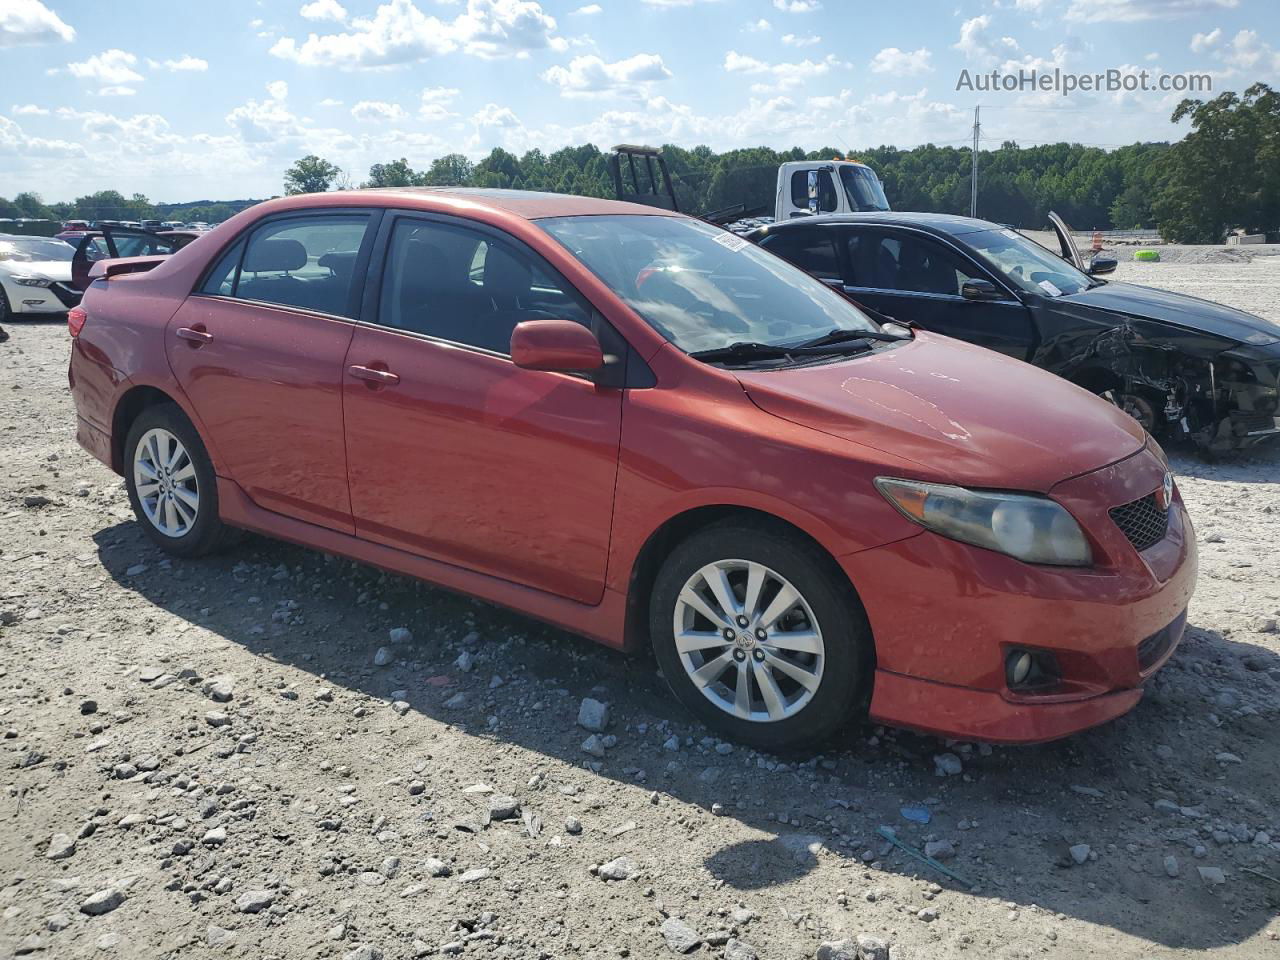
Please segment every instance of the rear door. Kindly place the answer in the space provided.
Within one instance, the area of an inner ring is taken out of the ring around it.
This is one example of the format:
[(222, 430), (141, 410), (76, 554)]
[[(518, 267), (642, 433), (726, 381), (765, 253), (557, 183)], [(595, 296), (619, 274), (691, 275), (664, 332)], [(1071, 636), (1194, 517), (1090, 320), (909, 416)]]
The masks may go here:
[[(844, 252), (847, 269), (845, 291), (858, 301), (895, 318), (913, 321), (923, 328), (983, 346), (1025, 361), (1035, 345), (1035, 329), (1029, 310), (987, 272), (957, 250), (924, 233), (883, 227), (838, 225), (833, 228), (842, 235), (836, 246)], [(992, 301), (968, 300), (961, 295), (961, 288), (968, 279), (990, 280), (1002, 293), (1002, 299)]]
[(271, 218), (260, 223), (222, 254), (196, 293), (189, 297), (167, 326), (166, 347), (170, 364), (221, 457), (220, 465), (258, 507), (344, 532), (354, 532), (349, 499), (342, 405), (343, 363), (352, 334), (377, 213), (342, 209)]
[(586, 603), (598, 603), (603, 594), (618, 461), (623, 391), (579, 376), (520, 369), (509, 359), (511, 331), (521, 321), (560, 316), (593, 327), (609, 352), (609, 329), (579, 294), (535, 254), (496, 231), (457, 219), (402, 215), (384, 226), (380, 293), (371, 292), (347, 355), (343, 390), (352, 507), (358, 536)]

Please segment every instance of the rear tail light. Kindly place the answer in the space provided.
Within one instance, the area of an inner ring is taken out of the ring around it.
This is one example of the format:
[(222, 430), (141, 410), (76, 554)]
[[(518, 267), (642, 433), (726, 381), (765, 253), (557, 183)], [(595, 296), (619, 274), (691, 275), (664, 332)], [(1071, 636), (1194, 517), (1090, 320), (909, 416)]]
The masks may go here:
[(83, 308), (79, 307), (75, 307), (70, 310), (67, 315), (67, 322), (70, 335), (73, 338), (77, 338), (80, 334), (87, 319), (87, 314)]

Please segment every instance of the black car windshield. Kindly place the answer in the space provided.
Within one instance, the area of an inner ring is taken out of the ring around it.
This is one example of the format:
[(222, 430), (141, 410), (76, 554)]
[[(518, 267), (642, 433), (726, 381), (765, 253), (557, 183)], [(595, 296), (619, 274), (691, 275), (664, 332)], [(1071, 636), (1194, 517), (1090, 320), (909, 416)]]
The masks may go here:
[(877, 331), (880, 327), (843, 297), (785, 261), (734, 234), (689, 218), (645, 215), (612, 215), (550, 218), (535, 223), (557, 240), (637, 313), (681, 349), (690, 353), (746, 342), (791, 346), (838, 330)]
[(76, 248), (61, 240), (41, 238), (9, 236), (0, 238), (0, 261), (23, 262), (58, 261), (72, 261)]
[(852, 210), (860, 212), (889, 211), (890, 207), (881, 183), (872, 170), (864, 166), (854, 166), (846, 164), (840, 166), (840, 178)]
[(1090, 277), (1039, 244), (1010, 229), (992, 229), (962, 235), (962, 239), (977, 251), (997, 270), (1012, 283), (1025, 291), (1054, 297), (1078, 293), (1096, 284)]

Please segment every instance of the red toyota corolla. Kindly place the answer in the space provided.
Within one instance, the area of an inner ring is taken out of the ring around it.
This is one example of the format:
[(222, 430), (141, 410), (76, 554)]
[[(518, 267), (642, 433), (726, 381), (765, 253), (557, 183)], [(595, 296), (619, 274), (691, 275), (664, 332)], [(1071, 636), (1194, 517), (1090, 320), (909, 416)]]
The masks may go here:
[(106, 261), (71, 320), (71, 378), (81, 444), (125, 478), (137, 519), (156, 544), (179, 557), (209, 552), (240, 527), (340, 554), (478, 596), (623, 649), (650, 642), (677, 698), (712, 728), (764, 749), (817, 744), (855, 716), (962, 738), (1010, 742), (1058, 738), (1125, 713), (1180, 640), (1197, 567), (1191, 527), (1161, 451), (1130, 417), (1089, 393), (1036, 368), (971, 345), (874, 319), (825, 285), (740, 238), (690, 218), (641, 206), (569, 196), (464, 190), (361, 190), (286, 198), (255, 206), (170, 257)]

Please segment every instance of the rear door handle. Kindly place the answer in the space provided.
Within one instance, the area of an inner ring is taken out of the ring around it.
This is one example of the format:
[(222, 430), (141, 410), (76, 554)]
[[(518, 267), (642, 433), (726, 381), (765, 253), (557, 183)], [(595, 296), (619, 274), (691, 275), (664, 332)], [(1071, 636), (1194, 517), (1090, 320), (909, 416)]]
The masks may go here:
[(393, 385), (398, 384), (400, 379), (398, 375), (387, 370), (378, 369), (360, 365), (352, 365), (348, 367), (348, 372), (352, 377), (366, 381), (376, 385)]
[(214, 339), (213, 335), (206, 331), (201, 324), (195, 327), (184, 327), (176, 329), (176, 336), (181, 339), (187, 340), (196, 346), (210, 342)]

